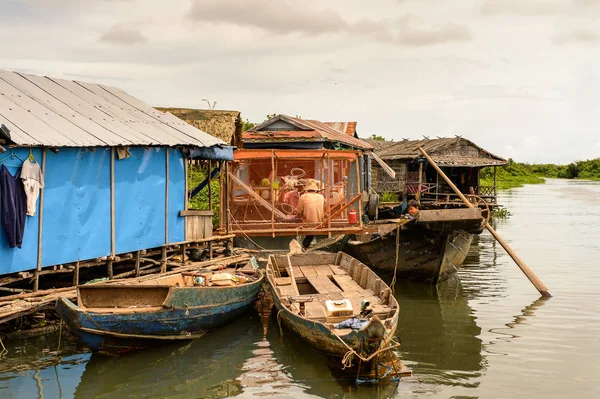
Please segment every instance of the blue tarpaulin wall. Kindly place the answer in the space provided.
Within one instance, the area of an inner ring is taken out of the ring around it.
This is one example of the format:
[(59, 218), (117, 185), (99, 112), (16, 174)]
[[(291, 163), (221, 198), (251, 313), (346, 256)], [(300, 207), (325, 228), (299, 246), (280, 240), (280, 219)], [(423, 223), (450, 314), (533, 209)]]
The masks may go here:
[[(57, 154), (47, 150), (46, 157), (42, 252), (42, 266), (47, 266), (110, 255), (110, 149), (99, 148), (94, 152), (84, 149), (64, 148)], [(37, 243), (37, 235), (34, 241)]]
[[(61, 148), (58, 154), (46, 151), (46, 160), (42, 252), (42, 267), (107, 256), (111, 253), (110, 174), (110, 148), (96, 148), (94, 152), (87, 149), (73, 148)], [(115, 158), (115, 253), (121, 253), (155, 247), (166, 243), (165, 228), (165, 218), (168, 217), (168, 242), (176, 242), (185, 240), (184, 218), (178, 215), (185, 205), (185, 173), (183, 156), (179, 150), (169, 149), (169, 187), (168, 214), (165, 216), (166, 188), (166, 148), (136, 148), (130, 148), (131, 157), (121, 160)], [(39, 209), (34, 217), (27, 216), (22, 249), (9, 248), (4, 231), (0, 227), (0, 275), (21, 271), (31, 270), (37, 268)], [(17, 172), (20, 160), (12, 160), (5, 163), (13, 175)], [(23, 160), (29, 155), (29, 149), (11, 149)], [(33, 153), (39, 163), (42, 159), (42, 151), (36, 148)]]

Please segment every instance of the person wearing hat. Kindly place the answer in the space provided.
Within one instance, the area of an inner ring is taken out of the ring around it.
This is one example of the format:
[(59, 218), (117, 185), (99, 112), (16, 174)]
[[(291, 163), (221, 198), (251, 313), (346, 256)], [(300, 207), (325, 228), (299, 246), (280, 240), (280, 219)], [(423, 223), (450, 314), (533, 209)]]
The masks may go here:
[[(306, 184), (305, 189), (306, 193), (301, 196), (298, 202), (297, 215), (302, 217), (303, 222), (308, 223), (319, 223), (323, 221), (324, 217), (324, 208), (325, 200), (323, 195), (317, 192), (318, 190), (317, 184), (313, 181), (310, 181)], [(304, 248), (308, 248), (314, 237), (315, 236), (309, 235), (305, 237), (302, 244)]]

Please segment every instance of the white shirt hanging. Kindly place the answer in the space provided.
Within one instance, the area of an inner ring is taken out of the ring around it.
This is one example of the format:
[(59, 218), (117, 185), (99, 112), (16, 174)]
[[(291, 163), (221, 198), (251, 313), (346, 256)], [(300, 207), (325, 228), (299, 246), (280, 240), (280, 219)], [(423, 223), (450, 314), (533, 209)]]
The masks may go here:
[(20, 176), (23, 182), (27, 200), (27, 215), (31, 216), (35, 216), (37, 199), (39, 195), (39, 190), (44, 187), (44, 177), (38, 162), (32, 163), (28, 158), (23, 163)]

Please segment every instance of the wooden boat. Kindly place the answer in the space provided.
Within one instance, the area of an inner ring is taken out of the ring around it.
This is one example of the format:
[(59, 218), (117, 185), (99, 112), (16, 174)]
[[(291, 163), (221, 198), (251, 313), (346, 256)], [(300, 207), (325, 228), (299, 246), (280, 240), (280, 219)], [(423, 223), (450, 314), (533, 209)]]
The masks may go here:
[[(117, 354), (150, 346), (162, 342), (193, 339), (234, 319), (253, 303), (261, 289), (264, 274), (257, 268), (247, 266), (243, 268), (246, 274), (232, 268), (213, 273), (207, 272), (181, 273), (159, 277), (143, 284), (122, 283), (116, 284), (106, 283), (77, 286), (77, 306), (67, 298), (60, 298), (57, 303), (57, 312), (76, 336), (87, 346), (95, 352)], [(236, 282), (221, 279), (236, 274), (246, 282)]]
[[(374, 234), (368, 236), (367, 240), (349, 240), (344, 249), (345, 251), (374, 269), (390, 273), (396, 272), (399, 277), (435, 284), (446, 280), (456, 273), (462, 265), (468, 253), (474, 234), (482, 233), (483, 219), (479, 208), (460, 208), (456, 209), (430, 210), (420, 210), (415, 220), (399, 219), (380, 220), (375, 226)], [(396, 235), (400, 228), (400, 235), (398, 241)], [(398, 251), (395, 250), (399, 241)], [(396, 262), (396, 253), (399, 254)]]
[[(354, 357), (353, 365), (360, 368), (359, 372), (368, 372), (377, 366), (379, 360), (391, 354), (386, 350), (399, 345), (394, 343), (393, 339), (398, 323), (399, 306), (390, 289), (376, 274), (363, 264), (345, 253), (312, 252), (292, 255), (271, 255), (268, 260), (266, 271), (268, 283), (273, 295), (273, 300), (280, 320), (312, 347), (330, 356), (346, 360), (343, 364), (348, 365), (348, 359)], [(361, 320), (362, 326), (346, 327), (338, 323), (351, 319), (353, 315), (359, 317), (353, 320)]]

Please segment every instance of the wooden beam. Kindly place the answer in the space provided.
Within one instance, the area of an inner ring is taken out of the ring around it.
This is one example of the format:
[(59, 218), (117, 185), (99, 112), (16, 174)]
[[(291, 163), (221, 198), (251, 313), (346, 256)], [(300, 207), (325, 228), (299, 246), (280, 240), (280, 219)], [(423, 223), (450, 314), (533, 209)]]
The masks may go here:
[(293, 219), (289, 217), (289, 216), (278, 210), (273, 208), (269, 202), (268, 202), (259, 195), (250, 187), (243, 182), (236, 176), (230, 172), (228, 174), (230, 178), (234, 180), (238, 184), (252, 197), (262, 206), (268, 210), (272, 210), (277, 216), (285, 220)]
[(78, 260), (76, 263), (74, 272), (73, 277), (73, 285), (75, 286), (79, 285), (79, 277), (80, 267), (80, 263)]
[(418, 184), (416, 192), (416, 200), (420, 202), (421, 190), (422, 180), (422, 176), (423, 162), (419, 162), (419, 169)]
[(322, 228), (326, 223), (328, 226), (328, 230), (332, 231), (331, 230), (331, 220), (336, 216), (341, 213), (354, 203), (356, 201), (361, 199), (362, 195), (358, 193), (358, 195), (345, 204), (339, 209), (335, 212), (327, 219), (318, 226), (317, 225), (317, 229)]
[(135, 260), (135, 276), (138, 277), (140, 276), (140, 251), (136, 251)]
[(115, 181), (115, 164), (114, 166), (115, 158), (115, 149), (111, 147), (110, 156), (110, 208), (111, 216), (110, 214), (111, 232), (111, 255), (114, 256), (116, 252), (115, 222), (115, 187), (114, 189)]
[(167, 146), (165, 157), (166, 160), (165, 165), (165, 243), (168, 244), (169, 242), (169, 149)]
[[(45, 189), (43, 186), (40, 193), (38, 217), (38, 242), (37, 265), (35, 273), (34, 287), (34, 291), (37, 291), (39, 288), (39, 273), (42, 269), (43, 245), (43, 221)], [(42, 160), (41, 171), (43, 175), (45, 175), (46, 165), (46, 150), (45, 146), (42, 150)]]
[[(271, 174), (272, 178), (270, 183), (271, 209), (271, 223), (272, 229), (274, 229), (275, 219), (275, 204), (274, 191), (273, 182), (276, 180), (275, 159), (274, 150), (271, 150), (271, 169), (272, 167)], [(272, 237), (274, 238), (275, 237), (275, 233), (273, 233)]]
[(212, 161), (208, 159), (208, 177), (207, 175), (208, 181), (208, 198), (209, 202), (208, 207), (209, 205), (209, 210), (213, 211), (212, 186), (211, 184), (212, 180)]
[[(512, 250), (508, 245), (486, 221), (485, 226), (492, 235), (500, 244), (512, 258), (521, 270), (540, 293), (543, 297), (551, 297), (552, 295), (548, 289), (516, 254)], [(442, 171), (438, 166), (429, 156), (422, 147), (419, 147), (419, 151), (425, 156), (432, 166), (433, 166), (452, 189), (460, 198), (467, 207), (472, 207), (474, 206)]]

